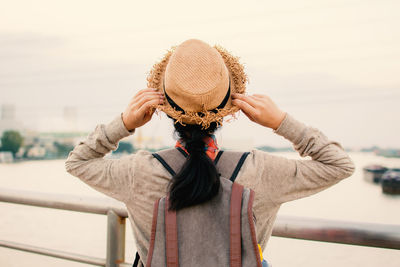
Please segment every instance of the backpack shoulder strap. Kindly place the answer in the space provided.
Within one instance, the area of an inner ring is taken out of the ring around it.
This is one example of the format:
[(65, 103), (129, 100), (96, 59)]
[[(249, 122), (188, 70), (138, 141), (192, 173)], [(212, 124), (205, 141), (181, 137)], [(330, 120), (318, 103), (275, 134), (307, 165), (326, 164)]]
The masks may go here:
[(152, 153), (153, 156), (166, 168), (169, 173), (173, 176), (178, 172), (180, 167), (183, 165), (186, 158), (178, 149), (174, 148), (170, 148), (168, 149), (160, 150), (160, 151)]
[[(230, 202), (230, 211), (229, 215), (230, 229), (230, 257), (229, 261), (231, 267), (240, 267), (242, 263), (241, 229), (242, 203), (244, 188), (243, 186), (237, 183), (232, 183)], [(178, 239), (177, 228), (177, 218), (176, 211), (168, 211), (169, 203), (169, 197), (167, 196), (165, 200), (165, 221), (165, 232), (166, 264), (167, 267), (179, 267)]]
[[(166, 168), (169, 173), (173, 176), (179, 171), (184, 162), (188, 156), (188, 155), (184, 150), (179, 147), (175, 148), (173, 148), (161, 150), (157, 152), (152, 153), (153, 156)], [(214, 161), (215, 164), (217, 164), (220, 158), (224, 151), (220, 150), (217, 155)]]
[(178, 267), (179, 265), (178, 239), (177, 222), (177, 218), (176, 211), (173, 210), (171, 211), (168, 210), (169, 206), (169, 198), (167, 195), (165, 202), (165, 235), (166, 259), (167, 267)]
[[(215, 159), (214, 162), (222, 176), (228, 178), (233, 182), (234, 182), (243, 164), (250, 152), (234, 151), (228, 151), (220, 150)], [(177, 148), (172, 148), (161, 150), (152, 154), (167, 170), (173, 177), (176, 174), (184, 163), (188, 155), (184, 150)], [(232, 166), (237, 166), (233, 169), (232, 171)]]
[[(233, 182), (234, 182), (242, 166), (250, 152), (234, 151), (224, 151), (224, 153), (220, 156), (220, 160), (216, 163), (218, 169), (222, 176), (229, 178)], [(233, 169), (232, 170), (232, 166), (237, 166)]]
[(242, 258), (241, 252), (242, 254), (241, 243), (241, 218), (242, 198), (244, 187), (240, 184), (233, 182), (231, 191), (230, 210), (230, 254), (229, 252), (230, 258), (230, 267), (240, 267), (242, 263)]

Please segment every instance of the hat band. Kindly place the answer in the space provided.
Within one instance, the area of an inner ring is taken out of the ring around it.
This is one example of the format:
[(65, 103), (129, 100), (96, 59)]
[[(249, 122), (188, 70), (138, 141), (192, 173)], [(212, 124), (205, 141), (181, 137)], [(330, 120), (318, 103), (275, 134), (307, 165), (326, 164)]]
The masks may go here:
[[(230, 96), (230, 76), (229, 79), (229, 85), (228, 90), (223, 100), (220, 104), (220, 105), (215, 108), (211, 110), (208, 110), (214, 113), (216, 113), (219, 111), (216, 109), (222, 109), (226, 104), (227, 103)], [(163, 82), (163, 87), (164, 93), (170, 105), (176, 109), (183, 112), (184, 115), (185, 113), (185, 111), (171, 99), (168, 95), (165, 90), (165, 78)], [(196, 113), (199, 114), (200, 117), (203, 117), (205, 113), (199, 112)]]

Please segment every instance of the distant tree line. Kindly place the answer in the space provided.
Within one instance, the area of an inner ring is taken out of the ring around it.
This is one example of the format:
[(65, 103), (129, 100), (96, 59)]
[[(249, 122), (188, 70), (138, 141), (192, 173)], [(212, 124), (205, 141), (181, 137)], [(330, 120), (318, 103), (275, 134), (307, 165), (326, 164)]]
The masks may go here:
[(291, 147), (286, 147), (278, 148), (280, 147), (263, 146), (258, 146), (260, 147), (255, 147), (258, 149), (263, 151), (274, 152), (291, 152), (296, 151)]
[[(24, 144), (24, 139), (21, 134), (17, 131), (13, 130), (8, 130), (3, 132), (1, 139), (0, 151), (10, 151), (15, 159), (16, 154), (19, 150)], [(56, 151), (50, 151), (46, 153), (49, 158), (58, 158), (67, 157), (69, 153), (73, 148), (73, 146), (69, 144), (64, 144), (56, 141), (52, 143)], [(31, 148), (34, 147), (34, 144), (30, 144), (25, 146), (24, 147), (24, 152), (21, 158), (28, 158), (28, 153)], [(38, 142), (38, 139), (35, 139), (35, 142)]]
[(118, 153), (126, 153), (130, 154), (134, 152), (134, 148), (132, 144), (130, 143), (121, 141), (121, 142), (118, 143), (118, 148), (114, 151), (112, 152), (113, 154)]
[(69, 152), (73, 150), (74, 147), (72, 146), (73, 145), (60, 143), (56, 141), (52, 143), (53, 144), (55, 148), (56, 154), (55, 156), (59, 158), (63, 158), (68, 156)]
[[(17, 131), (13, 130), (7, 130), (3, 132), (1, 138), (0, 151), (10, 151), (15, 159), (17, 154), (21, 147), (23, 147), (23, 154), (18, 156), (24, 158), (30, 158), (29, 151), (37, 145), (41, 146), (39, 137), (35, 137), (32, 144), (28, 144), (24, 145), (24, 139), (22, 135)], [(69, 153), (74, 149), (74, 145), (54, 141), (53, 144), (54, 149), (46, 149), (45, 155), (39, 157), (42, 159), (57, 158), (64, 158), (68, 157)], [(120, 141), (116, 150), (111, 152), (114, 154), (122, 153), (129, 154), (135, 153), (136, 151), (135, 147), (129, 142)], [(146, 150), (153, 152), (158, 151), (159, 149), (151, 148), (146, 148)], [(160, 149), (164, 149), (165, 149), (170, 147), (164, 147)], [(38, 159), (38, 156), (34, 157)]]
[(12, 153), (14, 158), (15, 156), (15, 155), (23, 144), (24, 139), (23, 138), (19, 132), (14, 130), (8, 130), (3, 132), (3, 134), (1, 138), (1, 144), (0, 151), (8, 151)]

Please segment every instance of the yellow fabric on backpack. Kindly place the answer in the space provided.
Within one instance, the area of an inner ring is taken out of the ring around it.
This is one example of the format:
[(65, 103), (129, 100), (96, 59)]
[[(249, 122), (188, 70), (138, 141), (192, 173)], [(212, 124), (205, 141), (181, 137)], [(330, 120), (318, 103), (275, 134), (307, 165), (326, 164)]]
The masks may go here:
[(258, 243), (259, 252), (260, 252), (261, 261), (263, 261), (263, 256), (261, 247)]

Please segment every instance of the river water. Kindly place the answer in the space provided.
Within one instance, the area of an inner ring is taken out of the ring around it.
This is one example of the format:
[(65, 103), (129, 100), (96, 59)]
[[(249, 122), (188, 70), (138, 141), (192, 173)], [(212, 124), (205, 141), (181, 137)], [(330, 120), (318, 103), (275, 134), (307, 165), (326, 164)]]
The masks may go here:
[[(106, 247), (106, 216), (41, 208), (14, 204), (0, 203), (0, 239), (49, 248), (63, 250), (96, 257), (105, 257)], [(356, 165), (356, 171), (353, 176), (342, 181), (338, 184), (312, 196), (283, 204), (278, 215), (290, 215), (360, 222), (367, 222), (391, 224), (400, 224), (400, 196), (391, 196), (383, 194), (379, 185), (372, 184), (363, 180), (361, 168), (367, 164), (379, 163), (389, 167), (400, 167), (400, 159), (382, 157), (369, 153), (349, 152)], [(309, 266), (316, 267), (353, 266), (374, 267), (378, 266), (393, 267), (400, 267), (400, 250), (384, 249), (310, 241), (271, 237), (264, 254), (273, 267)], [(12, 164), (0, 164), (0, 187), (6, 188), (56, 193), (105, 197), (65, 171), (64, 166), (64, 160), (53, 160), (51, 161), (31, 161)], [(89, 266), (87, 265), (4, 248), (0, 248), (0, 267), (29, 266)], [(135, 251), (131, 229), (127, 219), (126, 261), (133, 262)], [(296, 152), (275, 153), (290, 158), (300, 158)]]

